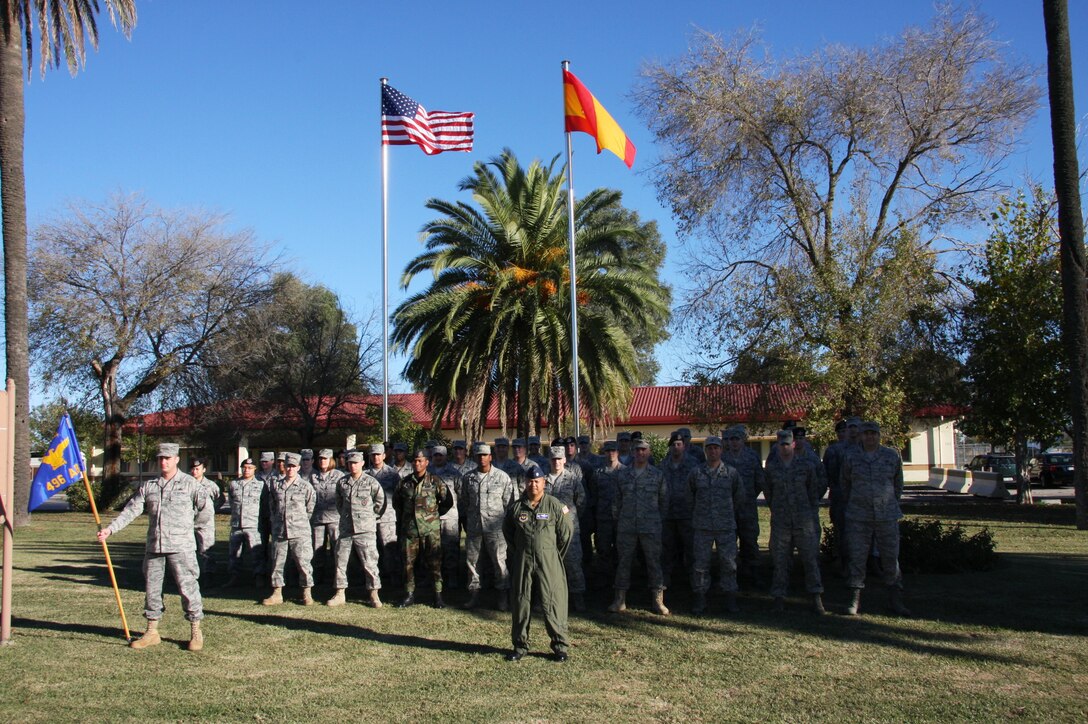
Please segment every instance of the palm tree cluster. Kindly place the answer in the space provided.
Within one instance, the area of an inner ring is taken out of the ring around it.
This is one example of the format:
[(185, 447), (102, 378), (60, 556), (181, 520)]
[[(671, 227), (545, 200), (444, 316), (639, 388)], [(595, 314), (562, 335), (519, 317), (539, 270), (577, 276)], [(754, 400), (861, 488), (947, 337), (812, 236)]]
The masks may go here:
[[(522, 435), (539, 431), (542, 418), (555, 434), (572, 415), (572, 391), (569, 240), (562, 167), (535, 161), (525, 169), (509, 149), (490, 161), (475, 164), (473, 173), (460, 183), (460, 190), (471, 192), (474, 204), (430, 199), (426, 207), (442, 216), (423, 225), (422, 238), (427, 250), (408, 264), (400, 281), (405, 289), (416, 275), (429, 269), (435, 278), (429, 288), (408, 298), (394, 312), (393, 345), (411, 355), (403, 375), (425, 393), (435, 423), (449, 416), (463, 419), (467, 434), (478, 437), (490, 412), (496, 408), (504, 428), (510, 421)], [(655, 266), (637, 253), (648, 232), (621, 204), (621, 192), (597, 188), (575, 205), (575, 236), (580, 400), (582, 416), (603, 422), (625, 411), (638, 370), (634, 341), (640, 330), (662, 328), (669, 318), (669, 289), (658, 280)]]

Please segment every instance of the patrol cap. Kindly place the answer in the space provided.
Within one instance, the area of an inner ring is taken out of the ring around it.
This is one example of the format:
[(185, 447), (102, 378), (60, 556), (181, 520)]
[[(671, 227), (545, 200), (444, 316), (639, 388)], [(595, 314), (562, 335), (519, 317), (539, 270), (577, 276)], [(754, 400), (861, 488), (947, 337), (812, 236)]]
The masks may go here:
[(160, 443), (159, 446), (157, 457), (177, 457), (179, 453), (179, 445), (176, 443)]
[(790, 443), (794, 442), (794, 433), (790, 430), (781, 430), (777, 432), (777, 443)]
[(783, 423), (781, 430), (793, 430), (797, 425), (796, 421), (792, 420), (788, 420)]
[(540, 445), (541, 441), (540, 436), (528, 436), (528, 445)]
[(743, 424), (735, 424), (731, 429), (735, 431), (738, 436), (742, 439), (746, 438), (748, 435), (747, 427)]
[(286, 466), (299, 466), (301, 460), (301, 456), (297, 453), (284, 453), (284, 461)]
[(425, 446), (428, 449), (432, 449), (438, 446), (439, 445), (438, 441), (431, 439), (433, 440), (428, 440)]
[(468, 448), (467, 444), (465, 440), (454, 440), (452, 446), (453, 449), (458, 449), (458, 448), (467, 450)]
[(413, 459), (421, 459), (419, 458), (425, 459), (427, 458), (426, 449), (417, 449), (413, 455)]
[(260, 462), (275, 462), (275, 452), (262, 452), (260, 456)]
[(573, 436), (569, 436), (564, 439), (564, 444), (568, 445), (578, 445), (578, 439)]
[(376, 444), (371, 444), (369, 447), (368, 453), (372, 455), (377, 454), (385, 454), (385, 448), (384, 444), (378, 443)]
[(715, 446), (722, 447), (722, 439), (717, 436), (710, 436), (705, 439), (704, 444), (703, 443), (704, 448), (710, 446)]
[(206, 462), (205, 458), (199, 457), (195, 457), (190, 460), (190, 468), (198, 466), (206, 466)]
[(565, 439), (562, 437), (555, 437), (551, 442), (550, 446), (552, 447), (561, 446), (565, 445)]
[(515, 438), (512, 442), (512, 447), (520, 447), (524, 448), (527, 446), (525, 438)]
[(550, 449), (550, 459), (566, 459), (566, 449), (562, 446), (551, 446)]
[(802, 426), (795, 426), (793, 432), (795, 437), (805, 437), (807, 433), (807, 429)]
[(510, 442), (509, 438), (504, 437), (500, 437), (495, 439), (494, 443), (496, 447), (503, 446), (509, 446)]
[(333, 449), (324, 448), (319, 450), (317, 457), (319, 458), (330, 459), (334, 457)]
[(473, 456), (488, 455), (492, 454), (491, 448), (488, 444), (482, 443), (474, 443), (472, 451)]
[(874, 421), (866, 421), (860, 424), (860, 432), (873, 432), (880, 433), (880, 427), (878, 423)]
[(616, 441), (612, 440), (608, 440), (603, 443), (603, 451), (607, 452), (610, 451), (618, 451), (618, 446)]
[(642, 433), (641, 431), (633, 431), (631, 434), (631, 441), (640, 440), (643, 438)]
[(256, 466), (255, 462), (250, 456), (240, 462), (239, 467), (243, 467), (249, 465)]
[(834, 430), (837, 432), (847, 428), (847, 423), (845, 420), (841, 420), (836, 423)]
[(432, 454), (437, 455), (443, 455), (443, 456), (447, 455), (447, 448), (443, 445), (435, 445), (432, 450)]
[(312, 460), (314, 457), (314, 451), (311, 449), (304, 449), (300, 452), (302, 460)]
[(684, 438), (689, 440), (692, 436), (690, 428), (683, 427), (685, 428), (680, 428), (675, 431)]
[(546, 477), (542, 469), (535, 462), (525, 469), (525, 475), (526, 479), (533, 480)]
[(674, 431), (670, 436), (669, 441), (669, 445), (671, 445), (677, 441), (683, 441), (684, 439), (683, 435), (678, 431)]
[(847, 418), (846, 423), (848, 427), (859, 427), (862, 422), (860, 417), (852, 416), (854, 417)]
[(590, 436), (586, 435), (580, 435), (577, 439), (577, 444), (590, 444), (591, 440)]
[(364, 462), (364, 458), (363, 454), (359, 451), (350, 451), (346, 456), (346, 462), (355, 462), (362, 463)]
[(632, 439), (631, 432), (623, 431), (618, 433), (617, 437), (617, 441), (629, 441)]
[(401, 442), (393, 443), (393, 448), (394, 452), (400, 451), (407, 453), (407, 445)]
[(282, 452), (277, 452), (276, 455), (275, 460), (278, 461), (285, 461), (287, 453), (280, 451)]
[(742, 439), (743, 437), (742, 433), (738, 430), (737, 426), (732, 426), (722, 431), (722, 438), (726, 440), (735, 439)]
[(646, 441), (641, 439), (637, 439), (633, 444), (633, 448), (638, 449), (650, 449), (650, 444)]

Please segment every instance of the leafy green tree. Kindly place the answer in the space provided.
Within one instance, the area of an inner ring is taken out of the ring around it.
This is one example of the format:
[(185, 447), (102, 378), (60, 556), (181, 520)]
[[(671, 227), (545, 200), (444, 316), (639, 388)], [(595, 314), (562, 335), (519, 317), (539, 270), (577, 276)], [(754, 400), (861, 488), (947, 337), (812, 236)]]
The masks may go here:
[(962, 424), (965, 432), (1012, 449), (1016, 456), (1021, 497), (1028, 483), (1024, 475), (1028, 454), (1028, 441), (1036, 440), (1045, 447), (1070, 425), (1066, 396), (1069, 367), (1061, 336), (1062, 301), (1053, 200), (1036, 185), (1027, 197), (1022, 191), (1015, 199), (1005, 198), (993, 213), (984, 257), (975, 264), (976, 278), (967, 283), (974, 295), (963, 311), (962, 340), (968, 353), (964, 372), (968, 380), (970, 410)]
[[(340, 411), (351, 396), (364, 393), (375, 386), (374, 369), (380, 362), (380, 339), (374, 331), (374, 317), (359, 325), (351, 319), (336, 294), (324, 286), (307, 284), (291, 273), (276, 274), (269, 298), (232, 321), (230, 338), (218, 347), (208, 367), (209, 384), (200, 375), (193, 386), (193, 402), (231, 401), (244, 405), (251, 415), (257, 407), (268, 420), (281, 420), (284, 426), (294, 429), (304, 446), (312, 446), (314, 441), (345, 421)], [(203, 423), (219, 431), (233, 417), (234, 405), (228, 404), (205, 410)], [(204, 400), (196, 397), (202, 389), (208, 394)], [(222, 415), (212, 416), (217, 408)]]
[(30, 412), (30, 430), (32, 450), (36, 452), (45, 451), (55, 436), (60, 419), (66, 411), (69, 415), (78, 441), (85, 455), (90, 456), (92, 445), (101, 446), (103, 423), (101, 415), (80, 405), (70, 403), (65, 397), (61, 397), (35, 406)]
[[(16, 384), (16, 406), (13, 456), (16, 461), (14, 482), (16, 522), (20, 524), (28, 519), (27, 506), (30, 482), (28, 463), (30, 455), (29, 416), (30, 363), (27, 286), (28, 270), (26, 198), (24, 163), (25, 116), (23, 78), (23, 48), (25, 43), (28, 78), (32, 64), (36, 26), (42, 77), (48, 67), (59, 67), (63, 59), (73, 76), (85, 63), (85, 48), (87, 40), (97, 48), (98, 33), (95, 15), (100, 9), (97, 0), (0, 0), (0, 19), (3, 31), (3, 56), (0, 62), (0, 198), (4, 256), (6, 373)], [(127, 36), (136, 23), (135, 0), (104, 0), (110, 17)]]
[[(435, 279), (427, 289), (406, 299), (394, 313), (393, 343), (411, 355), (404, 376), (425, 393), (436, 423), (447, 415), (462, 416), (471, 435), (478, 438), (493, 402), (503, 420), (514, 420), (520, 432), (537, 431), (543, 416), (554, 433), (569, 414), (572, 395), (567, 221), (562, 169), (535, 161), (524, 169), (510, 149), (488, 163), (479, 163), (459, 187), (471, 193), (475, 205), (431, 199), (426, 207), (442, 215), (422, 228), (427, 251), (410, 262), (401, 278), (404, 287), (418, 274), (429, 270)], [(621, 206), (620, 192), (598, 188), (578, 200), (575, 210), (580, 386), (583, 416), (602, 421), (625, 411), (639, 371), (635, 340), (640, 334), (646, 345), (659, 338), (669, 316), (669, 292), (657, 279), (655, 265), (637, 252), (656, 231)]]
[(639, 109), (655, 134), (663, 158), (654, 173), (658, 192), (695, 248), (690, 263), (691, 284), (678, 311), (702, 358), (696, 364), (708, 376), (722, 379), (742, 355), (783, 348), (809, 358), (814, 380), (820, 384), (817, 433), (844, 412), (878, 419), (891, 431), (905, 432), (904, 413), (910, 402), (902, 365), (913, 344), (927, 339), (925, 326), (949, 304), (946, 271), (937, 263), (951, 225), (977, 218), (993, 191), (993, 174), (1036, 108), (1040, 94), (1035, 69), (1009, 61), (981, 16), (944, 8), (927, 27), (906, 29), (899, 37), (868, 48), (829, 46), (805, 56), (777, 59), (750, 34), (728, 41), (706, 33), (697, 37), (688, 54), (672, 62), (649, 64), (637, 93)]

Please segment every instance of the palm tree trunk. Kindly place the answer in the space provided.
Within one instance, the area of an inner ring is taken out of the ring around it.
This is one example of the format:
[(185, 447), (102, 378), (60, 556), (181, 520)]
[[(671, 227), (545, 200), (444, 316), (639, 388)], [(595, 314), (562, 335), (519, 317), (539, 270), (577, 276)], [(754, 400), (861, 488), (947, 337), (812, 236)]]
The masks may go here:
[(1079, 173), (1076, 152), (1076, 119), (1074, 105), (1067, 0), (1044, 0), (1043, 4), (1048, 56), (1048, 79), (1054, 158), (1055, 191), (1058, 202), (1058, 215), (1060, 238), (1061, 279), (1063, 292), (1063, 335), (1068, 353), (1071, 372), (1070, 396), (1074, 449), (1074, 480), (1076, 500), (1076, 522), (1078, 530), (1088, 529), (1088, 490), (1085, 483), (1088, 470), (1088, 447), (1085, 436), (1088, 431), (1088, 298), (1086, 294), (1086, 271), (1083, 222), (1079, 192)]
[[(15, 506), (15, 522), (18, 526), (30, 520), (27, 511), (30, 484), (29, 397), (29, 363), (27, 309), (27, 223), (24, 163), (25, 112), (24, 105), (22, 38), (19, 33), (21, 26), (17, 18), (9, 17), (7, 25), (11, 32), (4, 37), (3, 57), (0, 63), (0, 194), (2, 198), (2, 227), (4, 248), (6, 369), (8, 377), (15, 381), (14, 480)], [(4, 3), (10, 14), (14, 3)]]

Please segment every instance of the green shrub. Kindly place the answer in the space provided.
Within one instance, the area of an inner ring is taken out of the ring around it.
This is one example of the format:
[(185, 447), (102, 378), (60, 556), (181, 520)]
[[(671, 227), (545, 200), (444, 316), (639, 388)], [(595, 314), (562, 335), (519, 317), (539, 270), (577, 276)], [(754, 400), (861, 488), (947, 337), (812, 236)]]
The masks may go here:
[[(961, 524), (957, 523), (947, 527), (939, 520), (919, 520), (906, 518), (899, 521), (900, 541), (899, 564), (903, 571), (911, 574), (928, 573), (953, 573), (991, 570), (996, 559), (996, 542), (987, 527), (969, 536)], [(834, 528), (828, 526), (823, 528), (821, 552), (826, 558), (831, 558), (836, 544)]]
[[(90, 512), (91, 508), (88, 502), (85, 483), (81, 480), (65, 489), (67, 500), (72, 511), (81, 512)], [(101, 484), (100, 480), (92, 480), (91, 485), (96, 501), (100, 499), (101, 493)]]

